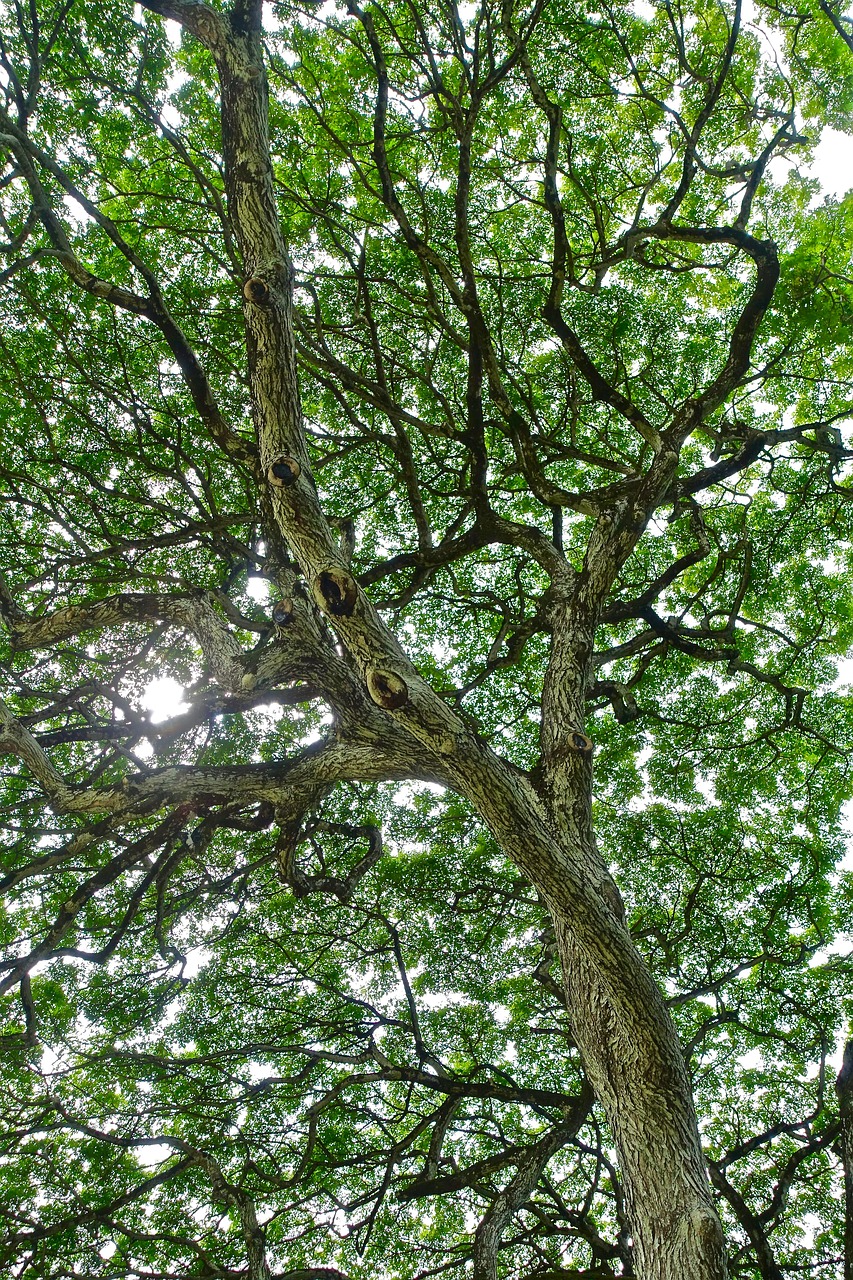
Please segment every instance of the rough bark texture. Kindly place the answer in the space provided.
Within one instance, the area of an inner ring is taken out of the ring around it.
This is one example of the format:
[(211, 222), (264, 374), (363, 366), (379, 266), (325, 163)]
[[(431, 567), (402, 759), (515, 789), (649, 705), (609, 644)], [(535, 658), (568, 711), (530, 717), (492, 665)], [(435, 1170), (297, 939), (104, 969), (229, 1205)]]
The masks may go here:
[(840, 1143), (844, 1177), (845, 1210), (844, 1229), (844, 1280), (853, 1280), (853, 1039), (848, 1039), (845, 1045), (842, 1066), (836, 1081), (836, 1090), (838, 1095), (841, 1126)]

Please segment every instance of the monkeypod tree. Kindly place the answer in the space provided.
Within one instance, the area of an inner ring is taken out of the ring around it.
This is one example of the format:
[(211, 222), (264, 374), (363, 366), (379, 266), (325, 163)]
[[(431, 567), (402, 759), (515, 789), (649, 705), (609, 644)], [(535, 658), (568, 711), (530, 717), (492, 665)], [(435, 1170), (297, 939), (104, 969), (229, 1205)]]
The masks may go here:
[(841, 803), (850, 796), (851, 704), (837, 662), (852, 648), (853, 198), (824, 197), (807, 169), (823, 130), (853, 131), (853, 24), (835, 0), (582, 4), (573, 0), (214, 2), (4, 2), (0, 59), (2, 677), (4, 1010), (0, 1260), (8, 1276), (316, 1280), (618, 1277), (659, 1280), (853, 1276), (853, 1050), (838, 1056), (849, 1026), (853, 887), (842, 867)]

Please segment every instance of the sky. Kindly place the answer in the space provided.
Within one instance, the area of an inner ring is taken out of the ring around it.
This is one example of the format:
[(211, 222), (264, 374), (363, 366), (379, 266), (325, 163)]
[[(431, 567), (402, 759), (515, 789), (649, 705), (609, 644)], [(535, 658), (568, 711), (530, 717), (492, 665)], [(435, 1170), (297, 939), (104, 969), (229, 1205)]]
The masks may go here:
[(814, 177), (820, 182), (824, 194), (842, 197), (853, 187), (853, 144), (849, 135), (828, 127), (823, 130), (812, 165), (804, 169), (807, 174)]

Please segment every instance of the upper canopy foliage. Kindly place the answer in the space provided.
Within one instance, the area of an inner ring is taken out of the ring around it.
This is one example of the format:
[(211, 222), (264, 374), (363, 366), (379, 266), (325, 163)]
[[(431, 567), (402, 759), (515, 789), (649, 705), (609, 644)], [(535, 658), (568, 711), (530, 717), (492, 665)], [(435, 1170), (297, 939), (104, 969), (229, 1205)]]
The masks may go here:
[[(351, 672), (270, 518), (269, 491), (257, 479), (238, 248), (226, 208), (216, 69), (200, 42), (167, 17), (196, 6), (31, 2), (2, 5), (0, 113), (2, 251), (0, 357), (4, 881), (3, 1217), (2, 1269), (23, 1277), (260, 1277), (323, 1264), (355, 1277), (458, 1277), (500, 1214), (499, 1276), (629, 1276), (630, 1243), (609, 1135), (582, 1077), (544, 905), (416, 742), (370, 738)], [(823, 198), (807, 167), (824, 125), (853, 132), (853, 26), (834, 0), (726, 3), (370, 3), (307, 3), (263, 6), (272, 156), (282, 223), (293, 253), (302, 402), (316, 487), (360, 582), (424, 677), (499, 755), (536, 779), (551, 594), (562, 563), (582, 572), (595, 519), (651, 469), (673, 424), (686, 427), (678, 469), (617, 581), (599, 623), (585, 730), (595, 742), (593, 802), (599, 845), (621, 889), (632, 933), (667, 996), (685, 1047), (735, 1276), (840, 1275), (838, 1106), (830, 1061), (849, 1018), (850, 967), (836, 939), (853, 929), (850, 873), (839, 873), (853, 714), (836, 662), (852, 648), (853, 197)], [(184, 704), (152, 723), (149, 690), (166, 678), (183, 687)], [(289, 600), (293, 621), (272, 626), (274, 600)]]

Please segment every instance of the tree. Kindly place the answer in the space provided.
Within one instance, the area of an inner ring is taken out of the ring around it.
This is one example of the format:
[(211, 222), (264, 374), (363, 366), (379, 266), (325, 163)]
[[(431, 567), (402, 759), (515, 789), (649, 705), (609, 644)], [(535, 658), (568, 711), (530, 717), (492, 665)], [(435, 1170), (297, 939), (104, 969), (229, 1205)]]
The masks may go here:
[[(850, 1050), (834, 1091), (830, 1060), (849, 1015), (849, 967), (834, 942), (851, 928), (851, 877), (838, 872), (852, 720), (835, 661), (850, 649), (853, 197), (823, 200), (801, 168), (825, 125), (849, 129), (853, 110), (852, 24), (833, 0), (765, 5), (749, 17), (738, 4), (438, 4), (144, 3), (32, 2), (3, 6), (3, 456), (5, 859), (4, 1268), (15, 1277), (636, 1277), (646, 1280), (853, 1274)], [(146, 713), (146, 691), (165, 678), (186, 700), (161, 720)]]

